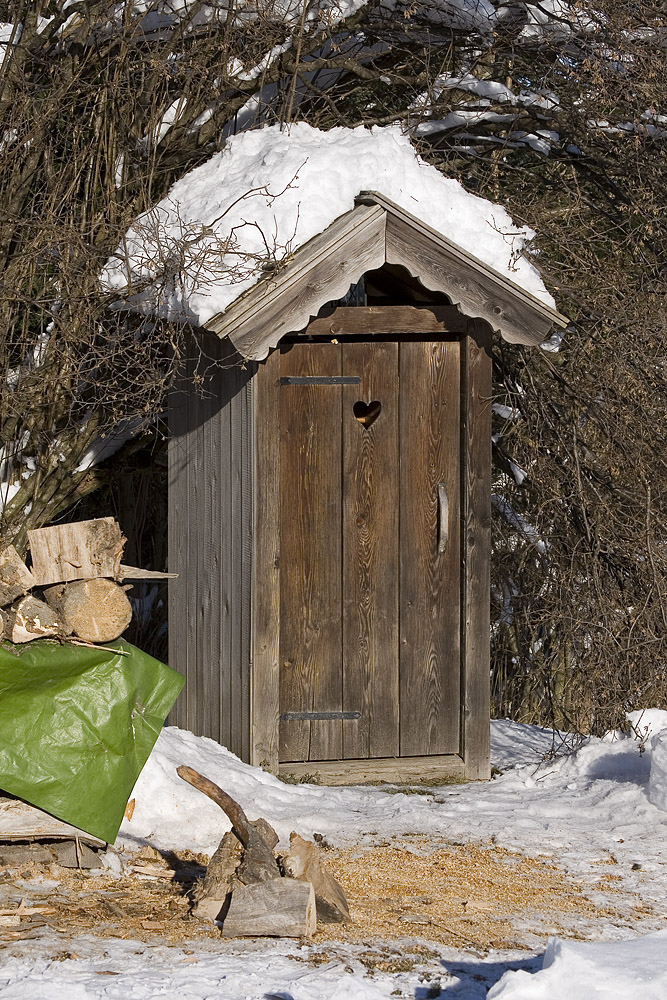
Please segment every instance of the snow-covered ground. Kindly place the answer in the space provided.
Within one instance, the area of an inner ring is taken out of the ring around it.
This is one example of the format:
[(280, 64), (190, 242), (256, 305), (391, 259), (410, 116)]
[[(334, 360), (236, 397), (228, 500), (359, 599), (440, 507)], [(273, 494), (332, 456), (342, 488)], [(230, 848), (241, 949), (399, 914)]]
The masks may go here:
[[(58, 1000), (178, 998), (185, 1000), (373, 1000), (386, 997), (535, 1000), (667, 1000), (667, 855), (667, 713), (654, 712), (633, 718), (637, 736), (618, 734), (586, 741), (575, 751), (561, 735), (501, 720), (492, 724), (492, 757), (501, 773), (489, 783), (441, 786), (419, 795), (375, 788), (335, 788), (288, 784), (243, 763), (213, 742), (173, 728), (164, 730), (134, 790), (135, 812), (123, 824), (117, 845), (121, 852), (144, 845), (212, 851), (229, 824), (219, 809), (175, 775), (175, 766), (185, 763), (205, 774), (239, 800), (250, 817), (266, 816), (284, 841), (293, 828), (305, 835), (320, 833), (335, 845), (370, 844), (420, 832), (435, 845), (451, 842), (489, 842), (549, 860), (575, 877), (581, 890), (599, 906), (626, 898), (646, 904), (646, 915), (622, 920), (601, 917), (594, 941), (550, 940), (538, 953), (492, 951), (486, 954), (436, 946), (422, 967), (392, 972), (367, 969), (360, 946), (266, 941), (202, 941), (187, 949), (123, 940), (82, 937), (73, 942), (51, 932), (8, 946), (0, 971), (0, 1000)], [(615, 876), (607, 889), (599, 878), (601, 864)], [(398, 956), (410, 941), (403, 939), (390, 945)]]

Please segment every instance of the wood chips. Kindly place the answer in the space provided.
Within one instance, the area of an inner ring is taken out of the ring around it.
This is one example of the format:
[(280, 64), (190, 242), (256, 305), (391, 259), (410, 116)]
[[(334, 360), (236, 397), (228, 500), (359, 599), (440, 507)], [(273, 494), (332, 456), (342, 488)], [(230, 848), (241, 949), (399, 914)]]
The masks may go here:
[[(378, 943), (406, 937), (485, 952), (492, 948), (520, 948), (534, 946), (552, 933), (585, 938), (593, 935), (594, 921), (617, 916), (610, 910), (598, 909), (551, 861), (529, 858), (489, 845), (452, 844), (433, 849), (426, 839), (418, 838), (372, 849), (326, 850), (322, 859), (346, 891), (352, 918), (351, 923), (320, 926), (313, 941)], [(0, 908), (5, 919), (0, 927), (0, 941), (34, 936), (45, 923), (67, 938), (82, 933), (147, 941), (157, 939), (184, 946), (191, 941), (220, 938), (220, 930), (213, 925), (189, 917), (189, 895), (196, 880), (204, 874), (207, 857), (184, 852), (162, 856), (149, 847), (126, 861), (121, 877), (99, 876), (56, 866), (0, 871)]]
[(327, 851), (324, 860), (345, 891), (350, 905), (352, 922), (347, 926), (330, 925), (322, 930), (322, 937), (358, 941), (380, 938), (387, 940), (409, 936), (457, 947), (468, 946), (481, 950), (530, 947), (552, 933), (586, 938), (595, 920), (613, 913), (595, 906), (551, 861), (512, 853), (492, 845), (453, 844), (433, 850), (428, 841), (416, 838), (410, 842), (367, 850)]

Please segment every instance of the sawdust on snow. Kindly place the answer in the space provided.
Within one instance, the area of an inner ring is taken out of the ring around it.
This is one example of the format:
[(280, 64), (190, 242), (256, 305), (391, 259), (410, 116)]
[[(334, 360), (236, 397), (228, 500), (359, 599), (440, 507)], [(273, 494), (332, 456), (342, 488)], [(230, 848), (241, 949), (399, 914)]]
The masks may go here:
[[(550, 933), (582, 937), (594, 936), (595, 921), (617, 917), (611, 908), (599, 908), (549, 859), (528, 857), (488, 844), (448, 844), (434, 848), (425, 838), (416, 838), (369, 849), (326, 849), (322, 859), (347, 893), (352, 920), (344, 925), (320, 925), (314, 942), (377, 942), (409, 937), (458, 947), (465, 946), (486, 952), (490, 949), (533, 947)], [(0, 874), (0, 895), (7, 914), (17, 907), (17, 919), (0, 928), (0, 941), (35, 936), (42, 924), (52, 927), (66, 938), (84, 932), (102, 936), (162, 941), (183, 946), (204, 939), (220, 939), (220, 930), (213, 925), (189, 918), (189, 895), (196, 879), (204, 874), (207, 857), (184, 852), (162, 855), (150, 848), (125, 859), (125, 870), (117, 877), (68, 870), (55, 866), (15, 874), (8, 871)]]
[(389, 940), (404, 936), (416, 936), (451, 946), (471, 946), (481, 950), (531, 947), (551, 933), (588, 938), (596, 921), (617, 917), (611, 907), (598, 907), (549, 859), (520, 855), (490, 844), (449, 844), (435, 849), (426, 839), (415, 838), (409, 843), (398, 843), (363, 851), (352, 849), (325, 852), (326, 865), (341, 884), (349, 900), (352, 921), (346, 925), (329, 925), (321, 929), (322, 937), (358, 941), (379, 938)]

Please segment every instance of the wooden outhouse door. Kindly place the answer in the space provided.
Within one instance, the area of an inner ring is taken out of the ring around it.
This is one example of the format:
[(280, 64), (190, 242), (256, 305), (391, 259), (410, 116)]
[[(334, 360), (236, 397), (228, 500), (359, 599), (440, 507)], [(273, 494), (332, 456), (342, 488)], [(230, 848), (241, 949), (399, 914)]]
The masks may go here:
[(460, 340), (364, 340), (352, 339), (338, 343), (298, 341), (281, 345), (279, 374), (280, 464), (280, 761), (287, 762), (456, 754), (460, 752), (461, 620), (461, 501)]

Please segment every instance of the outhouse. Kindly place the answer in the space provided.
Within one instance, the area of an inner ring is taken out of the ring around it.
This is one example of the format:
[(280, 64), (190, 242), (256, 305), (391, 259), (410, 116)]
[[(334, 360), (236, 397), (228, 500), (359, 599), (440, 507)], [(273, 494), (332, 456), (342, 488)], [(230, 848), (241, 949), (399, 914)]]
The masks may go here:
[(171, 406), (169, 529), (170, 569), (180, 574), (170, 590), (170, 664), (187, 676), (185, 689), (171, 717), (173, 723), (218, 740), (246, 761), (286, 775), (317, 777), (322, 783), (489, 777), (489, 594), (491, 439), (491, 338), (495, 331), (508, 341), (536, 345), (567, 321), (550, 306), (378, 193), (365, 192), (355, 206), (211, 320), (197, 338)]

